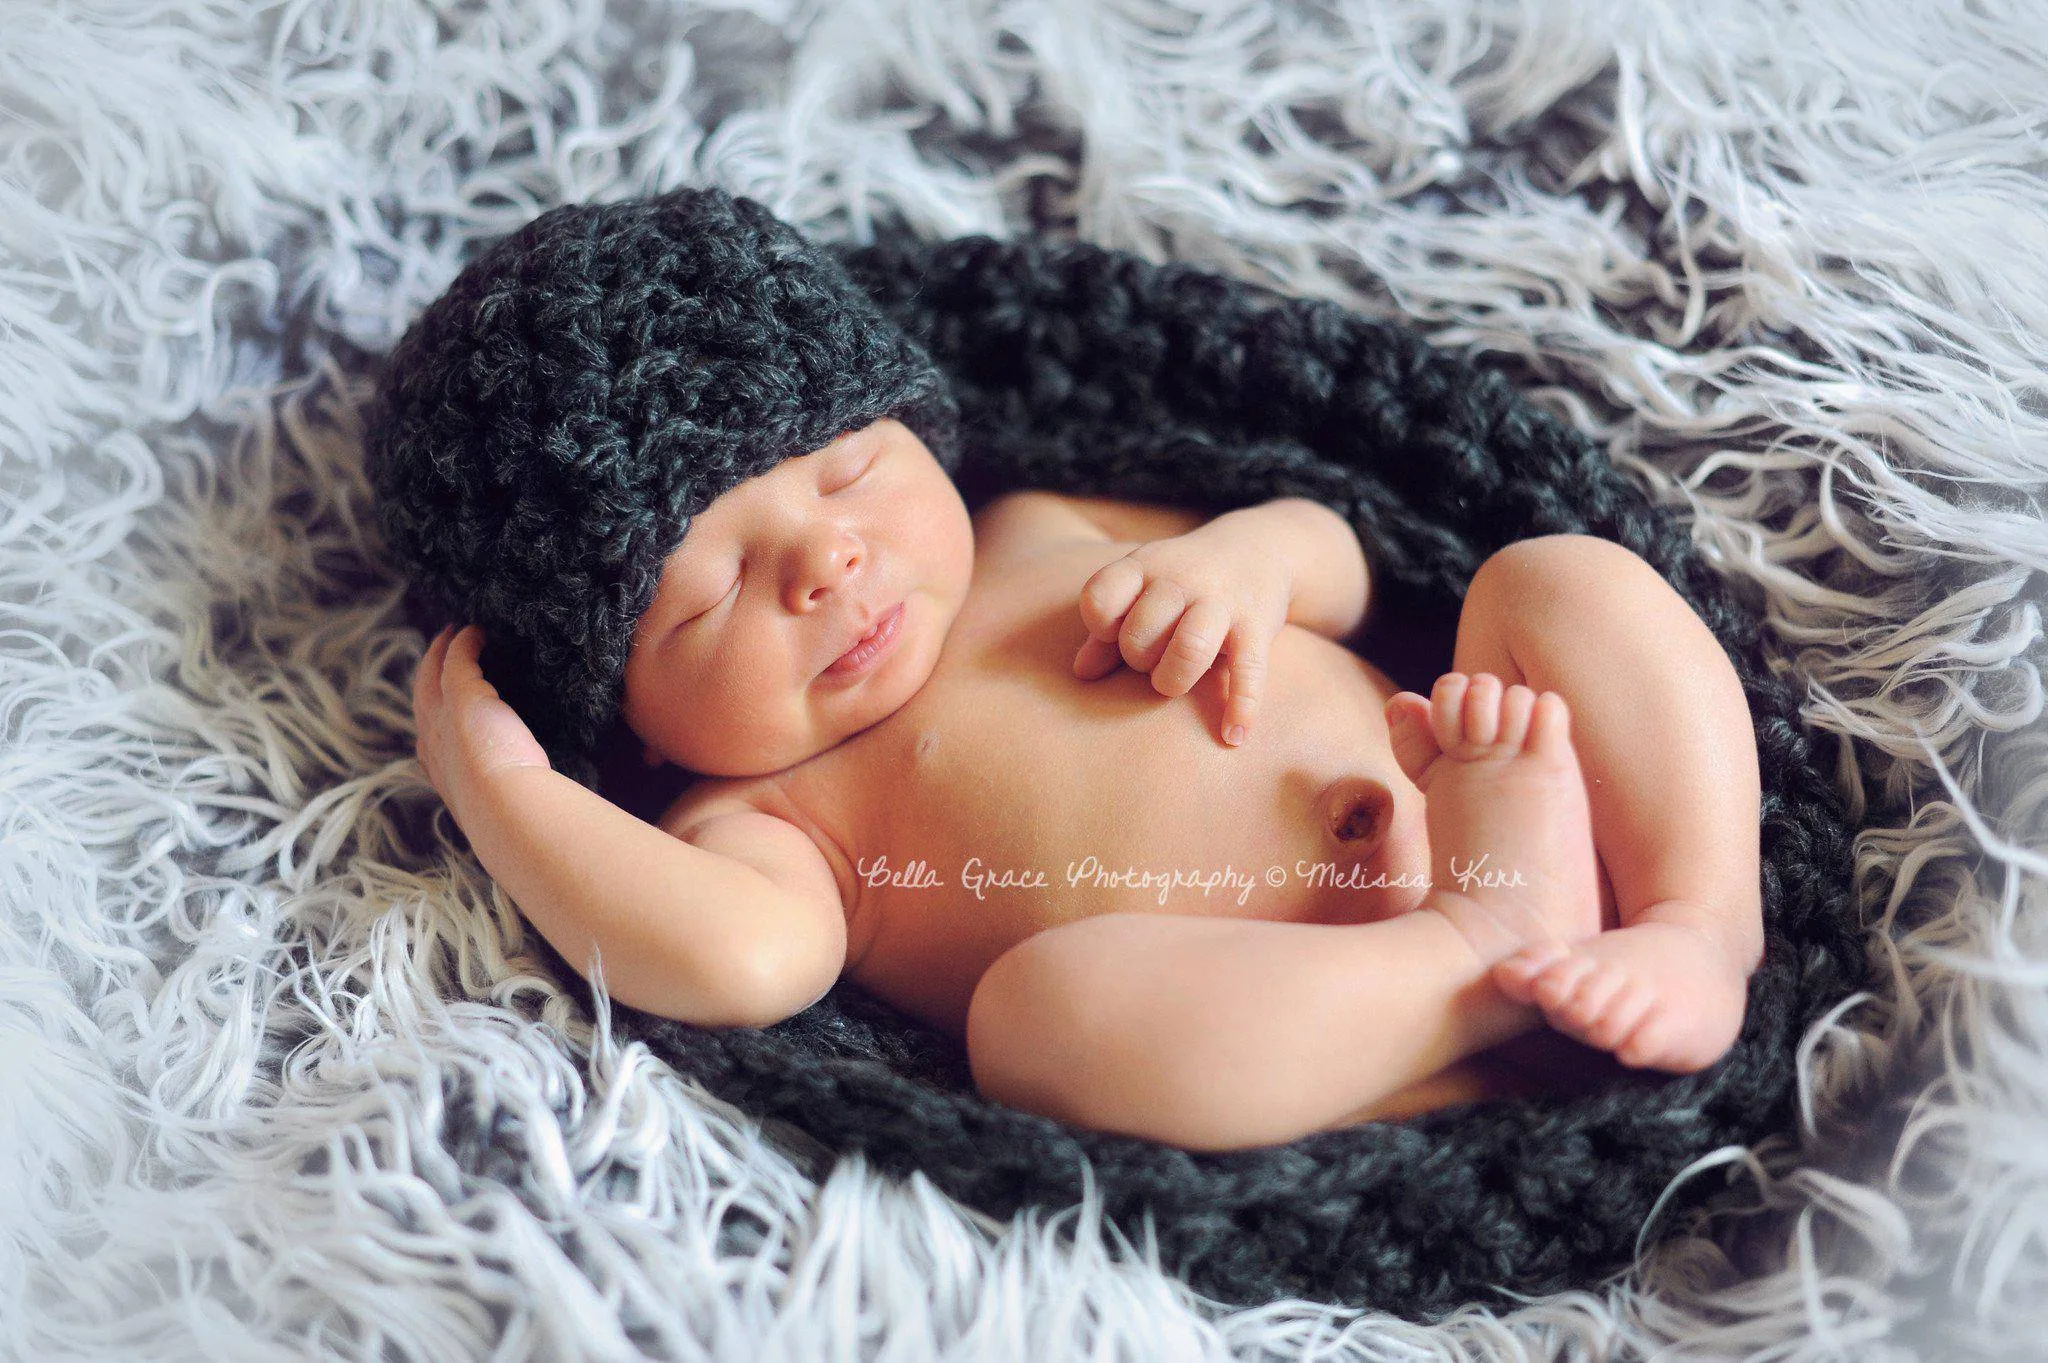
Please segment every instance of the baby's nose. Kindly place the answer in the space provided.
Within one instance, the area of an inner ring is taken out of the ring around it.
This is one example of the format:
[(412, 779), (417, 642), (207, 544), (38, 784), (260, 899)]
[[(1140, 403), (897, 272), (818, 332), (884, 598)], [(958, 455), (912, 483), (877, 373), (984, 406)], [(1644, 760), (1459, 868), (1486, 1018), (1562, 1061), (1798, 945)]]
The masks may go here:
[(1332, 784), (1324, 793), (1321, 811), (1327, 828), (1335, 839), (1355, 855), (1364, 856), (1377, 849), (1385, 839), (1393, 819), (1394, 799), (1392, 792), (1382, 781), (1369, 777), (1346, 777)]
[(791, 580), (791, 609), (815, 609), (823, 596), (854, 583), (857, 574), (865, 571), (867, 556), (865, 545), (860, 539), (835, 526), (828, 533), (806, 540)]

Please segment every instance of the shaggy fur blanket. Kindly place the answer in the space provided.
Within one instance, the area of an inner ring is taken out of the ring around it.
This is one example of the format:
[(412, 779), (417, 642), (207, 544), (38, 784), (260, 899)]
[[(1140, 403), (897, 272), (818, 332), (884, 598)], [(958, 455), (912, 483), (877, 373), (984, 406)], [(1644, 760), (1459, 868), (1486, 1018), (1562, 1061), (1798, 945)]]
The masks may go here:
[[(1911, 1358), (2028, 1358), (2048, 1334), (2048, 745), (2040, 677), (2048, 479), (2048, 30), (2033, 5), (1986, 0), (1678, 5), (1656, 0), (1392, 0), (1376, 5), (1027, 0), (675, 3), (85, 0), (11, 7), (0, 24), (0, 1248), (0, 1351), (17, 1358), (1074, 1356)], [(635, 196), (685, 182), (749, 193), (821, 238), (865, 242), (888, 220), (922, 237), (1066, 235), (1423, 325), (1437, 346), (1485, 355), (1684, 520), (1703, 560), (1760, 607), (1769, 666), (1790, 685), (1858, 834), (1849, 871), (1867, 981), (1804, 1031), (1790, 1130), (1709, 1153), (1670, 1182), (1682, 1220), (1614, 1280), (1422, 1324), (1300, 1300), (1224, 1310), (1160, 1269), (1156, 1245), (1120, 1233), (1094, 1198), (1000, 1222), (861, 1158), (811, 1165), (796, 1134), (719, 1102), (565, 989), (460, 839), (411, 755), (410, 676), (420, 650), (373, 538), (358, 437), (368, 369), (477, 244), (564, 200)]]

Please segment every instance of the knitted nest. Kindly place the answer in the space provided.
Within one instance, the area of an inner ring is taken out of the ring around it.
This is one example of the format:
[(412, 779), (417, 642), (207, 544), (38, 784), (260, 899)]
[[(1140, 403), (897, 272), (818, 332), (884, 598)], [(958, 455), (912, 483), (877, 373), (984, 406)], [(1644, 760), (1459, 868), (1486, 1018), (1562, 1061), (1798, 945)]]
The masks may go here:
[(1245, 1151), (1206, 1154), (1071, 1126), (979, 1098), (961, 1045), (844, 981), (807, 1011), (770, 1028), (709, 1030), (614, 1005), (616, 1024), (723, 1099), (828, 1158), (852, 1150), (897, 1175), (919, 1170), (954, 1198), (995, 1216), (1079, 1202), (1088, 1171), (1109, 1220), (1140, 1244), (1149, 1218), (1162, 1263), (1198, 1291), (1236, 1306), (1298, 1296), (1427, 1318), (1504, 1288), (1529, 1295), (1590, 1284), (1628, 1264), (1656, 1200), (1679, 1171), (1705, 1153), (1788, 1127), (1800, 1035), (1860, 977), (1846, 811), (1798, 719), (1797, 691), (1765, 666), (1756, 618), (1695, 550), (1683, 526), (1630, 483), (1584, 435), (1520, 397), (1503, 374), (1431, 347), (1420, 333), (1178, 264), (1161, 266), (1096, 246), (965, 239), (932, 245), (897, 239), (834, 252), (949, 375), (961, 404), (963, 460), (958, 482), (970, 509), (1022, 486), (1223, 510), (1292, 494), (1317, 498), (1350, 518), (1371, 558), (1377, 630), (1439, 630), (1442, 650), (1393, 659), (1362, 647), (1404, 685), (1423, 690), (1447, 665), (1463, 591), (1487, 555), (1520, 538), (1569, 531), (1615, 539), (1655, 565), (1714, 631), (1741, 677), (1755, 721), (1762, 779), (1761, 844), (1766, 950), (1740, 1037), (1721, 1063), (1695, 1076), (1624, 1074), (1590, 1092), (1482, 1102)]

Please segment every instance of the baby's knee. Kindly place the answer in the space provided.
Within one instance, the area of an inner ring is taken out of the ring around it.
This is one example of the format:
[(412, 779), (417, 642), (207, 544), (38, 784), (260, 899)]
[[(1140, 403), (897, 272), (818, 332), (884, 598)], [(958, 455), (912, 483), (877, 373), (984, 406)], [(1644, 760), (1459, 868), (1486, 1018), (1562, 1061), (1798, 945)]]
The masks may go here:
[(1072, 1103), (1076, 1084), (1088, 1068), (1086, 1058), (1074, 1053), (1074, 1011), (1087, 991), (1073, 975), (1077, 965), (1071, 943), (1053, 940), (1043, 931), (1010, 947), (985, 969), (972, 992), (965, 1017), (964, 1036), (972, 1077), (981, 1094), (1000, 1103), (1064, 1120), (1081, 1120)]
[(1504, 546), (1483, 562), (1468, 589), (1468, 599), (1477, 596), (1520, 603), (1554, 601), (1561, 590), (1565, 591), (1657, 587), (1672, 589), (1652, 565), (1624, 545), (1602, 537), (1576, 533), (1558, 533), (1527, 538)]
[(1508, 544), (1485, 561), (1468, 589), (1466, 609), (1501, 638), (1526, 671), (1534, 672), (1529, 659), (1546, 651), (1610, 657), (1648, 646), (1665, 659), (1725, 671), (1727, 683), (1735, 676), (1717, 639), (1689, 602), (1651, 563), (1620, 543), (1591, 535), (1557, 533)]

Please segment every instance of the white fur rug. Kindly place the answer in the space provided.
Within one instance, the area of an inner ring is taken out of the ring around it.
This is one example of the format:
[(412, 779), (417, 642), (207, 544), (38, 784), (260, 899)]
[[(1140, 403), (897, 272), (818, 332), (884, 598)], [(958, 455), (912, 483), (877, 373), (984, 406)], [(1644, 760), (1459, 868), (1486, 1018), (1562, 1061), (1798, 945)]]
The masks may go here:
[[(0, 6), (0, 1303), (0, 1349), (18, 1359), (1429, 1358), (2048, 1358), (2048, 746), (2041, 679), (2048, 520), (2048, 15), (2036, 0), (1830, 0), (1824, 3), (1458, 0), (1270, 6), (1221, 0), (869, 0), (615, 6), (564, 0), (32, 0)], [(821, 237), (862, 236), (891, 213), (931, 236), (1051, 228), (1425, 321), (1448, 343), (1519, 355), (1547, 397), (1694, 522), (1724, 571), (1754, 584), (1861, 819), (1856, 878), (1878, 987), (1810, 1036), (1799, 1131), (1701, 1163), (1720, 1210), (1612, 1284), (1426, 1327), (1305, 1303), (1213, 1312), (1080, 1209), (1003, 1227), (850, 1161), (815, 1187), (746, 1120), (612, 1039), (525, 962), (515, 913), (466, 854), (412, 758), (408, 682), (423, 641), (398, 624), (396, 585), (374, 558), (357, 435), (364, 366), (453, 275), (463, 249), (566, 199), (630, 197), (685, 182), (752, 194)]]

